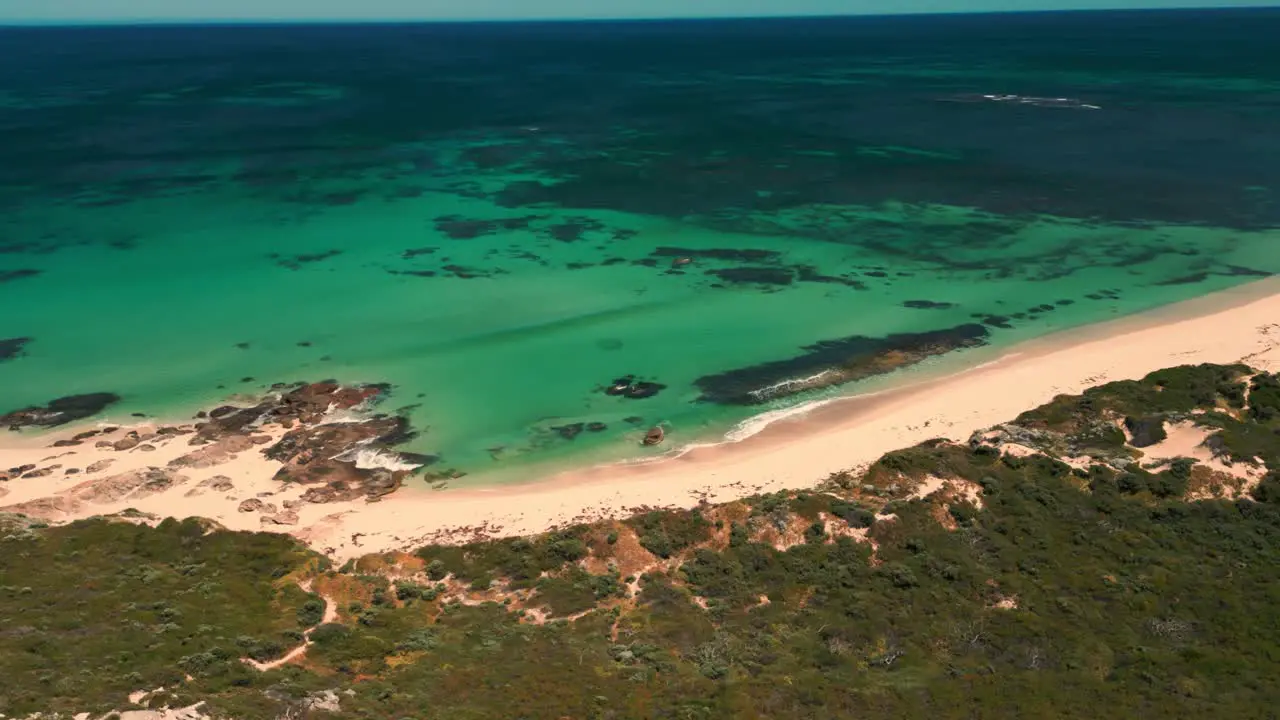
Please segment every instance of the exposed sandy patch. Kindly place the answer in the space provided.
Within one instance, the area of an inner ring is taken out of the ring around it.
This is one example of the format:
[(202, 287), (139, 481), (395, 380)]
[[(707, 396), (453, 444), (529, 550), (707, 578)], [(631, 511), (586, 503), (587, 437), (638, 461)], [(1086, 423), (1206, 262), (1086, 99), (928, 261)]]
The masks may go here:
[(1198, 490), (1194, 488), (1188, 493), (1188, 499), (1195, 500), (1219, 497), (1231, 499), (1248, 495), (1266, 475), (1268, 469), (1261, 461), (1254, 465), (1235, 463), (1215, 456), (1204, 443), (1215, 431), (1185, 421), (1165, 424), (1167, 438), (1162, 442), (1142, 449), (1144, 465), (1161, 464), (1179, 458), (1191, 458), (1211, 474), (1208, 478), (1203, 478), (1193, 471), (1193, 485), (1204, 489)]
[(1039, 450), (1016, 443), (1003, 443), (998, 446), (1000, 453), (1008, 454), (1014, 457), (1027, 457), (1042, 454)]
[(869, 528), (854, 528), (842, 519), (833, 517), (824, 512), (820, 514), (820, 519), (823, 524), (828, 537), (827, 543), (835, 543), (839, 538), (846, 537), (858, 542), (870, 543), (875, 550), (875, 541), (868, 536)]
[(1160, 443), (1141, 449), (1145, 461), (1158, 463), (1168, 461), (1178, 458), (1192, 458), (1214, 471), (1247, 480), (1264, 475), (1265, 470), (1238, 463), (1230, 463), (1216, 457), (1203, 443), (1215, 432), (1188, 422), (1177, 422), (1164, 425), (1168, 437)]
[(1010, 610), (1014, 610), (1019, 608), (1019, 602), (1017, 596), (1002, 596), (989, 606), (993, 609)]

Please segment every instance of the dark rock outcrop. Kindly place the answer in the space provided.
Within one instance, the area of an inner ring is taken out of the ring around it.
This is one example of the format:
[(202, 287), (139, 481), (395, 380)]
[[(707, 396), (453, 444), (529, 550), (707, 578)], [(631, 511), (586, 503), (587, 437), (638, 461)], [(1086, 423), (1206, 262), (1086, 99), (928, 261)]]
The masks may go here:
[(14, 411), (0, 416), (0, 426), (8, 426), (12, 431), (27, 427), (54, 427), (90, 417), (100, 412), (107, 407), (119, 401), (120, 397), (112, 393), (94, 393), (57, 398), (43, 407), (30, 407)]
[(897, 334), (881, 337), (854, 336), (836, 340), (824, 341), (802, 348), (805, 352), (792, 358), (732, 370), (699, 378), (694, 382), (702, 391), (701, 400), (729, 405), (751, 405), (763, 403), (775, 398), (842, 384), (908, 367), (928, 358), (958, 349), (984, 345), (990, 331), (981, 324), (971, 323), (935, 331)]
[(550, 428), (563, 438), (567, 440), (572, 440), (582, 433), (585, 427), (584, 423), (572, 423), (572, 424), (561, 426), (554, 426)]
[(17, 270), (6, 270), (0, 271), (0, 284), (26, 278), (33, 277), (40, 275), (42, 271), (34, 269), (19, 269)]
[(0, 361), (12, 360), (22, 356), (24, 353), (24, 348), (32, 339), (28, 337), (19, 337), (17, 338), (0, 339)]
[(647, 381), (637, 381), (634, 375), (627, 375), (615, 379), (604, 391), (608, 395), (625, 397), (631, 399), (642, 399), (653, 397), (666, 388), (663, 384)]

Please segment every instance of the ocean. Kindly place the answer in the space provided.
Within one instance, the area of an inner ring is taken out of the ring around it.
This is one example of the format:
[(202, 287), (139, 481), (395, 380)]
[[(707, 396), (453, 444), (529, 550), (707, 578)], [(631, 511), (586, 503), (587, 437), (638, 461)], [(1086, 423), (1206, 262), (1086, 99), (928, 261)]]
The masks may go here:
[[(392, 394), (381, 410), (409, 415), (420, 434), (405, 447), (441, 457), (431, 471), (467, 474), (454, 485), (524, 480), (555, 467), (642, 457), (760, 426), (751, 417), (903, 382), (917, 373), (980, 362), (1017, 342), (1205, 294), (1280, 272), (1280, 10), (1246, 10), (601, 23), (0, 28), (0, 413), (75, 393), (114, 392), (123, 398), (105, 417), (178, 417), (289, 381), (389, 382)], [(665, 445), (642, 448), (643, 433), (660, 424)]]

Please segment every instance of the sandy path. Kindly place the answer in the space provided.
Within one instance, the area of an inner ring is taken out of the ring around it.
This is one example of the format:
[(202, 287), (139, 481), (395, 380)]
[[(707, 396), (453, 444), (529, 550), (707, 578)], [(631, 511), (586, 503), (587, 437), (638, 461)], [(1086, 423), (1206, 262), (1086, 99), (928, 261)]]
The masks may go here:
[[(285, 655), (278, 659), (266, 662), (259, 662), (249, 658), (242, 658), (243, 662), (261, 672), (266, 672), (277, 668), (301, 658), (312, 644), (311, 635), (321, 625), (337, 622), (338, 616), (336, 602), (328, 596), (321, 595), (322, 599), (325, 604), (323, 618), (320, 623), (305, 630), (303, 644), (295, 648)], [(304, 591), (311, 592), (311, 583), (308, 581), (299, 585)]]
[[(875, 395), (829, 404), (805, 416), (781, 421), (743, 442), (696, 449), (678, 458), (637, 465), (596, 467), (517, 486), (436, 491), (408, 486), (376, 503), (357, 501), (299, 507), (296, 527), (260, 526), (259, 513), (237, 513), (237, 501), (267, 493), (262, 499), (277, 505), (296, 496), (299, 489), (284, 487), (270, 479), (279, 465), (250, 450), (227, 464), (195, 472), (181, 488), (140, 499), (78, 510), (89, 515), (131, 507), (161, 515), (213, 517), (229, 527), (289, 532), (339, 560), (434, 541), (460, 541), (477, 536), (532, 534), (560, 524), (627, 514), (637, 508), (665, 506), (691, 507), (700, 501), (723, 502), (760, 492), (812, 486), (834, 473), (872, 462), (885, 452), (937, 437), (965, 439), (973, 432), (1006, 421), (1063, 393), (1077, 393), (1090, 386), (1114, 380), (1137, 378), (1157, 369), (1181, 364), (1247, 362), (1262, 369), (1280, 370), (1280, 279), (1268, 279), (1178, 305), (1029, 342), (978, 368)], [(45, 478), (9, 481), (4, 505), (25, 502), (68, 488), (76, 481)], [(0, 447), (0, 468), (55, 454), (55, 449), (26, 447), (6, 439)], [(232, 477), (235, 492), (185, 497), (186, 490), (212, 474)], [(162, 459), (165, 446), (144, 459), (129, 458), (130, 464)], [(92, 447), (75, 458), (81, 464), (95, 457)]]

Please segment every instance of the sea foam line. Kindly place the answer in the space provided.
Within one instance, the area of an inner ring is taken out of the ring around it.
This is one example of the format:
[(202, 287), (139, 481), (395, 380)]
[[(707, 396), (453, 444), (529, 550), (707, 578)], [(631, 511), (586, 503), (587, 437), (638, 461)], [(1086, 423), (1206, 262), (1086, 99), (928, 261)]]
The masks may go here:
[(771, 399), (778, 391), (790, 389), (796, 387), (804, 387), (820, 381), (833, 374), (832, 370), (828, 369), (808, 377), (784, 380), (766, 387), (751, 391), (749, 395), (759, 400)]

